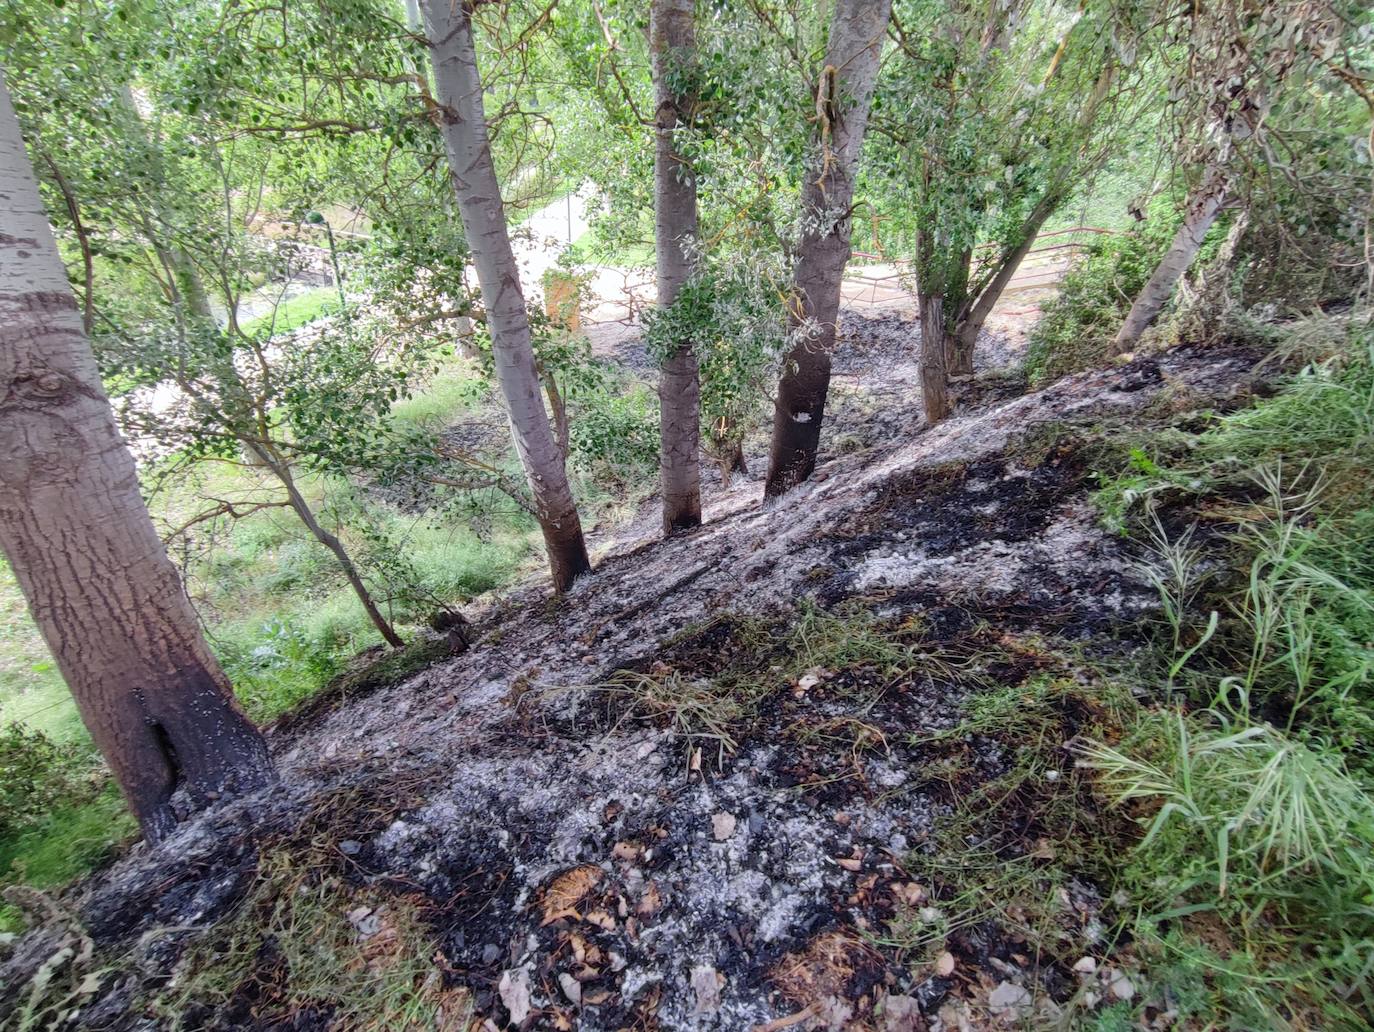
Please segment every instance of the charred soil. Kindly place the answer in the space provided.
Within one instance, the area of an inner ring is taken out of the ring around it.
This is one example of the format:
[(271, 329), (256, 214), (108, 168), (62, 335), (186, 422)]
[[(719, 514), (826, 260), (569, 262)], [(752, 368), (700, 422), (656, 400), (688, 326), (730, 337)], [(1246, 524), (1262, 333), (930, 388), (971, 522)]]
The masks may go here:
[[(994, 369), (968, 385), (966, 413), (930, 430), (913, 414), (849, 399), (842, 421), (866, 443), (823, 464), (812, 482), (766, 509), (749, 480), (709, 499), (702, 528), (667, 541), (620, 537), (569, 597), (550, 602), (536, 585), (473, 612), (464, 653), (428, 652), (421, 670), (396, 663), (389, 677), (359, 677), (272, 732), (280, 785), (192, 820), (158, 851), (139, 848), (63, 898), (11, 953), (1, 994), (22, 1027), (126, 1029), (945, 1029), (1064, 1021), (1125, 995), (1134, 963), (1106, 860), (1130, 845), (1136, 825), (1103, 807), (1074, 755), (1083, 736), (1112, 740), (1123, 701), (1088, 660), (1141, 646), (1156, 597), (1133, 567), (1132, 545), (1104, 530), (1091, 502), (1093, 457), (1084, 447), (1112, 429), (1231, 403), (1249, 389), (1250, 355), (1185, 349), (1008, 398), (1016, 377)], [(909, 375), (910, 352), (888, 354), (884, 327), (872, 349), (884, 390)]]

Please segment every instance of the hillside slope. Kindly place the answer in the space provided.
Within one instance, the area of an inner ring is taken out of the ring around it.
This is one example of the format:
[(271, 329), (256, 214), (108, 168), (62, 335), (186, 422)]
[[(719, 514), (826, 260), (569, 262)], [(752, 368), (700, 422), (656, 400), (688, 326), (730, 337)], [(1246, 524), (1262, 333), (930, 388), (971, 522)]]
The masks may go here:
[(558, 602), (534, 586), (474, 616), (471, 647), (387, 686), (322, 703), (273, 732), (281, 786), (190, 822), (156, 853), (139, 848), (61, 902), (26, 901), (47, 923), (20, 943), (2, 974), (8, 1008), (32, 1003), (31, 1027), (86, 1028), (554, 1028), (605, 1029), (956, 1028), (1060, 1017), (1131, 998), (1130, 945), (1112, 941), (1113, 911), (1127, 906), (1100, 877), (1102, 852), (1125, 849), (1134, 827), (1101, 809), (1072, 752), (1080, 733), (1112, 734), (1112, 693), (1077, 656), (1129, 652), (1157, 602), (1125, 542), (1102, 531), (1091, 503), (1090, 437), (1232, 402), (1251, 388), (1247, 354), (1186, 349), (1067, 379), (1038, 393), (989, 403), (932, 430), (893, 433), (893, 397), (862, 417), (885, 422), (778, 504), (764, 507), (748, 483), (711, 502), (705, 527), (667, 542), (622, 535), (591, 577)]

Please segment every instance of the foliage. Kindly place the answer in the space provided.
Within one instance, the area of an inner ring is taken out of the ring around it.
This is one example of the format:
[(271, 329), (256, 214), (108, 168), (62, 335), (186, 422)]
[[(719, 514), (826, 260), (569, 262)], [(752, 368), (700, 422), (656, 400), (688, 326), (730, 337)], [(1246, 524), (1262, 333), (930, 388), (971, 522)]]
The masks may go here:
[(658, 464), (659, 438), (657, 401), (651, 390), (641, 384), (628, 389), (612, 374), (603, 371), (600, 376), (583, 381), (571, 395), (573, 417), (570, 426), (570, 459), (600, 479), (627, 486), (651, 477)]
[(718, 256), (704, 261), (670, 308), (645, 314), (645, 344), (650, 356), (661, 362), (678, 341), (692, 341), (700, 370), (702, 431), (709, 449), (719, 460), (731, 455), (760, 413), (768, 385), (775, 376), (785, 342), (784, 301), (786, 294), (786, 269), (778, 260), (747, 252), (726, 258)]
[(8, 838), (53, 808), (54, 804), (63, 799), (80, 800), (89, 790), (89, 772), (81, 772), (73, 768), (69, 751), (61, 747), (41, 731), (11, 722), (0, 731), (0, 839)]
[[(138, 828), (114, 785), (108, 782), (97, 789), (93, 780), (81, 792), (64, 795), (40, 817), (0, 840), (0, 884), (20, 883), (41, 890), (60, 889), (108, 860), (115, 851), (136, 838)], [(19, 913), (9, 905), (0, 905), (0, 931), (19, 931), (24, 924)]]
[[(1160, 590), (1169, 631), (1161, 644), (1162, 681), (1194, 702), (1191, 712), (1168, 705), (1142, 713), (1126, 741), (1087, 746), (1084, 757), (1111, 796), (1140, 815), (1145, 834), (1124, 874), (1133, 891), (1148, 901), (1140, 928), (1147, 944), (1208, 971), (1210, 1006), (1259, 1027), (1296, 1019), (1334, 1027), (1361, 1027), (1374, 1009), (1367, 962), (1374, 945), (1374, 770), (1368, 750), (1374, 687), (1374, 555), (1370, 551), (1369, 435), (1374, 393), (1367, 322), (1356, 315), (1320, 362), (1306, 366), (1273, 397), (1216, 420), (1184, 446), (1153, 449), (1160, 462), (1140, 463), (1109, 491), (1126, 521), (1142, 514), (1154, 540), (1153, 580)], [(1159, 511), (1177, 528), (1180, 506), (1229, 522), (1227, 533), (1166, 532)], [(1193, 921), (1214, 920), (1236, 949), (1221, 957), (1187, 937)], [(1305, 326), (1292, 330), (1300, 348), (1311, 342)]]
[(913, 257), (912, 276), (919, 294), (940, 299), (949, 332), (972, 317), (972, 306), (986, 293), (995, 298), (997, 278), (1070, 196), (1075, 180), (1104, 161), (1133, 103), (1127, 84), (1139, 71), (1131, 66), (1141, 30), (1113, 4), (1082, 4), (1075, 16), (1057, 4), (951, 5), (916, 0), (894, 4), (898, 58), (889, 64), (874, 102), (877, 165), (868, 173), (874, 218), (881, 221), (886, 245)]
[[(1058, 294), (1042, 306), (1042, 315), (1031, 332), (1025, 362), (1031, 384), (1041, 385), (1101, 363), (1127, 311), (1154, 270), (1181, 222), (1171, 198), (1161, 195), (1150, 204), (1146, 219), (1132, 232), (1098, 236), (1088, 246), (1086, 253), (1062, 280)], [(1205, 263), (1216, 244), (1199, 259)]]

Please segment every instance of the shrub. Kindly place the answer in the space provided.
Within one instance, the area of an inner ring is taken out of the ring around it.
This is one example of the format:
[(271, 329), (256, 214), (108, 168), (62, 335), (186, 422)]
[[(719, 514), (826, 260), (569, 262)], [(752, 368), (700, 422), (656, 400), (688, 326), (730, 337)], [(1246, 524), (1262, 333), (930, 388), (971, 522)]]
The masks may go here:
[(41, 731), (12, 722), (0, 732), (0, 838), (9, 838), (52, 809), (57, 802), (78, 799), (88, 794), (91, 786), (87, 772), (78, 768), (71, 758), (71, 751), (61, 747)]
[[(1041, 385), (1102, 363), (1109, 352), (1110, 344), (1135, 299), (1155, 269), (1181, 222), (1179, 199), (1167, 194), (1156, 197), (1149, 207), (1148, 218), (1132, 232), (1100, 237), (1090, 244), (1083, 259), (1065, 276), (1058, 294), (1043, 306), (1042, 316), (1031, 332), (1025, 366), (1032, 385)], [(1212, 258), (1225, 229), (1223, 218), (1215, 225), (1197, 262), (1204, 265)]]
[(657, 469), (659, 458), (659, 438), (657, 405), (652, 392), (642, 384), (628, 388), (606, 376), (597, 382), (582, 384), (573, 398), (574, 411), (570, 421), (569, 444), (570, 458), (593, 476), (624, 485), (638, 483)]

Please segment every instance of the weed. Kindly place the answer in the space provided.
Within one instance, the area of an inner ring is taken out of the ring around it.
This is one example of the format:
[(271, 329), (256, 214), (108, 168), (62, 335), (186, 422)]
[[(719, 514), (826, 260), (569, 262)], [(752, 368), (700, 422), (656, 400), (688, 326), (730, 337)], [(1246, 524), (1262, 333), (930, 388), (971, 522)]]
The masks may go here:
[(261, 858), (256, 882), (236, 917), (193, 944), (182, 961), (183, 978), (155, 999), (154, 1007), (169, 1029), (237, 1027), (234, 1021), (310, 1020), (352, 1030), (466, 1030), (475, 1024), (470, 999), (463, 991), (444, 989), (417, 900), (372, 889), (355, 889), (335, 875), (319, 873), (288, 852), (278, 852)]

